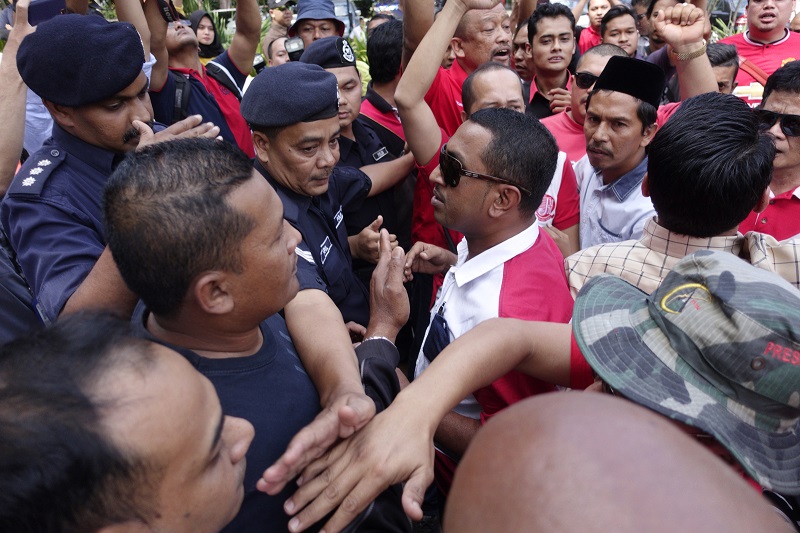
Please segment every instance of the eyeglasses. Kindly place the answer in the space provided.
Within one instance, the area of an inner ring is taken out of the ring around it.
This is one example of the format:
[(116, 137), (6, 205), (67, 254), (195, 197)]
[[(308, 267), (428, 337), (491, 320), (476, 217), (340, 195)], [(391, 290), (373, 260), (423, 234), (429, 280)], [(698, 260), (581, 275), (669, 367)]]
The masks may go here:
[(180, 26), (188, 26), (188, 25), (185, 21), (181, 20), (176, 20), (174, 21), (168, 22), (167, 26), (168, 26), (169, 29), (175, 29)]
[(287, 10), (293, 12), (294, 12), (295, 8), (295, 4), (292, 2), (290, 2), (282, 6), (275, 7), (274, 9), (275, 9), (282, 12)]
[(762, 109), (755, 109), (754, 112), (758, 121), (760, 131), (768, 131), (778, 121), (780, 121), (780, 130), (787, 136), (792, 137), (796, 137), (800, 136), (800, 115), (778, 113)]
[(599, 77), (590, 73), (586, 72), (579, 72), (575, 74), (575, 83), (579, 88), (584, 89), (588, 89), (593, 86)]
[(447, 144), (444, 144), (441, 149), (439, 164), (444, 182), (450, 187), (455, 187), (459, 185), (461, 175), (477, 179), (502, 183), (514, 186), (529, 196), (533, 195), (530, 191), (517, 183), (509, 180), (464, 169), (461, 161), (451, 155), (447, 151)]
[(639, 21), (641, 21), (647, 17), (646, 13), (642, 13), (640, 14), (636, 14), (636, 19)]

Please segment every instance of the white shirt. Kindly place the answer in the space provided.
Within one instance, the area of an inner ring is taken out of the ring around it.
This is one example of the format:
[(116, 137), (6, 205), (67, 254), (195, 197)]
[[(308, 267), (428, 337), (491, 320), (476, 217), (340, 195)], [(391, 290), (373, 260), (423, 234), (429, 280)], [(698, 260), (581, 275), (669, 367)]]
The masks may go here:
[(655, 213), (651, 200), (643, 196), (641, 186), (647, 167), (647, 157), (636, 167), (610, 184), (604, 185), (601, 171), (594, 169), (589, 162), (588, 155), (578, 161), (574, 168), (580, 192), (580, 245), (582, 249), (599, 244), (610, 243), (641, 238), (644, 225)]

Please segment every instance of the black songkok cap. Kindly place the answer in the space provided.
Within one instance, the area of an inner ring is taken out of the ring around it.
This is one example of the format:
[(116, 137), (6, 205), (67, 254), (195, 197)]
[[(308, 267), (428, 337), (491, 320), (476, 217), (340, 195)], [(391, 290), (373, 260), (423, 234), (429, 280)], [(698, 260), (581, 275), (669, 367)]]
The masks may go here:
[(356, 67), (355, 55), (347, 40), (341, 37), (326, 37), (312, 42), (305, 50), (300, 58), (300, 62), (318, 65), (324, 69), (352, 66)]
[(654, 64), (641, 60), (628, 57), (612, 56), (594, 86), (594, 90), (603, 90), (620, 92), (632, 96), (657, 108), (661, 99), (665, 83), (665, 77), (662, 69)]
[(265, 69), (253, 79), (241, 102), (241, 114), (251, 127), (283, 127), (302, 122), (311, 122), (330, 118), (337, 115), (339, 94), (336, 76), (315, 65), (298, 62), (290, 62), (278, 66)]
[(74, 107), (98, 102), (113, 96), (132, 84), (141, 72), (144, 61), (144, 51), (141, 38), (132, 24), (121, 22), (109, 22), (100, 16), (70, 14), (60, 15), (38, 25), (36, 31), (24, 38), (18, 49), (17, 64), (21, 77), (27, 86), (40, 97), (56, 104)]

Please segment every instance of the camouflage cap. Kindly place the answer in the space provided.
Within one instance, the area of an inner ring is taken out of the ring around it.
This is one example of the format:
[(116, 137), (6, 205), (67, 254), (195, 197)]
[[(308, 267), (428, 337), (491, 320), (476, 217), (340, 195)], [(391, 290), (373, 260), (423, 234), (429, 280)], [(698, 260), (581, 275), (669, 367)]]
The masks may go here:
[(681, 260), (651, 296), (615, 276), (603, 275), (590, 280), (577, 297), (573, 318), (575, 338), (586, 360), (604, 381), (625, 397), (669, 417), (704, 430), (724, 445), (759, 484), (780, 493), (800, 494), (800, 434), (797, 427), (800, 416), (800, 292), (778, 276), (752, 266), (728, 252), (700, 251)]

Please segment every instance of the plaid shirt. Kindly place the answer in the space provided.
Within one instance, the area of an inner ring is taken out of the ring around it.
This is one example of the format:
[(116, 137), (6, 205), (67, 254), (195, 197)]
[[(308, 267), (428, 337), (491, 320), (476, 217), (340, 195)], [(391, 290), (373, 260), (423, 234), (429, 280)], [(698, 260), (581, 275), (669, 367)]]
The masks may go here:
[(622, 278), (649, 294), (658, 287), (665, 276), (681, 258), (696, 251), (706, 249), (731, 252), (751, 262), (754, 266), (774, 272), (800, 289), (800, 241), (788, 240), (780, 242), (768, 235), (749, 231), (747, 235), (720, 236), (705, 238), (692, 237), (671, 232), (659, 225), (654, 218), (645, 223), (642, 239), (597, 245), (583, 250), (567, 258), (565, 264), (571, 294), (575, 297), (587, 279), (602, 273), (609, 273)]

